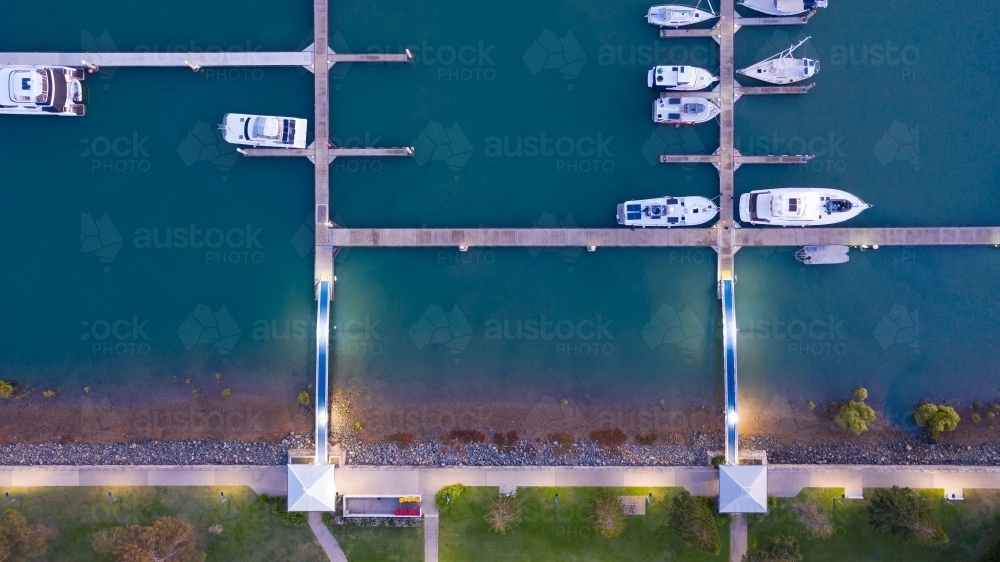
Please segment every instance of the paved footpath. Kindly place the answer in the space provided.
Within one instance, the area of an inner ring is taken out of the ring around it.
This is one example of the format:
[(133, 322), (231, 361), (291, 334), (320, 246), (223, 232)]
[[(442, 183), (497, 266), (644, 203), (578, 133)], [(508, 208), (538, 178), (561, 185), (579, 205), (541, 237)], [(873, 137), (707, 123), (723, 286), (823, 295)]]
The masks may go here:
[(730, 562), (741, 562), (748, 548), (748, 528), (746, 515), (737, 513), (731, 515), (730, 530)]
[(317, 540), (331, 562), (347, 562), (346, 556), (334, 537), (327, 527), (322, 521), (322, 514), (319, 512), (309, 512), (307, 517), (309, 526)]
[(91, 486), (107, 487), (153, 486), (248, 486), (256, 492), (283, 495), (287, 493), (287, 476), (285, 466), (206, 466), (12, 466), (0, 467), (0, 487)]
[(424, 562), (438, 562), (439, 558), (439, 548), (438, 544), (439, 528), (439, 516), (436, 512), (432, 514), (425, 514), (424, 519)]

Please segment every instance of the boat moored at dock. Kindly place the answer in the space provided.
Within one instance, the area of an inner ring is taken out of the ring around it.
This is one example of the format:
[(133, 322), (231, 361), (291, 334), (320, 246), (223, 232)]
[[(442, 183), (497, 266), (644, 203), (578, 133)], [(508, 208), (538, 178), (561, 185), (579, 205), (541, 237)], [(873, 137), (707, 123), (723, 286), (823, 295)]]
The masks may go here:
[(785, 226), (825, 226), (845, 221), (855, 217), (870, 206), (855, 195), (837, 189), (793, 187), (754, 191), (740, 196), (739, 213), (741, 221), (756, 225)]
[(676, 28), (695, 24), (711, 20), (717, 18), (718, 14), (709, 11), (705, 11), (693, 6), (673, 5), (664, 5), (652, 6), (648, 11), (646, 17), (648, 23), (662, 27), (667, 27)]
[(298, 118), (252, 115), (246, 114), (231, 113), (225, 115), (223, 122), (219, 127), (226, 141), (232, 144), (260, 147), (305, 149), (306, 143), (308, 120)]
[(617, 223), (624, 226), (657, 227), (694, 226), (701, 225), (715, 218), (719, 211), (718, 206), (712, 201), (704, 197), (697, 196), (677, 197), (666, 197), (638, 200), (631, 200), (617, 206)]
[(820, 71), (820, 61), (806, 58), (794, 58), (792, 53), (811, 38), (807, 37), (797, 44), (749, 67), (735, 71), (739, 74), (773, 84), (790, 84), (802, 81), (812, 77)]
[(652, 68), (647, 75), (647, 87), (654, 87), (674, 91), (691, 91), (702, 90), (709, 87), (719, 79), (711, 74), (707, 69), (683, 65), (665, 65)]
[(671, 97), (666, 94), (661, 94), (660, 98), (654, 102), (652, 115), (653, 121), (660, 124), (687, 125), (702, 123), (715, 118), (720, 112), (720, 108), (712, 100), (701, 97)]
[(827, 7), (827, 0), (739, 0), (739, 4), (756, 11), (773, 16), (791, 16)]
[(59, 66), (32, 66), (9, 65), (0, 67), (0, 114), (43, 114), (67, 116), (83, 116), (85, 112), (83, 101), (83, 81), (86, 73), (83, 69)]

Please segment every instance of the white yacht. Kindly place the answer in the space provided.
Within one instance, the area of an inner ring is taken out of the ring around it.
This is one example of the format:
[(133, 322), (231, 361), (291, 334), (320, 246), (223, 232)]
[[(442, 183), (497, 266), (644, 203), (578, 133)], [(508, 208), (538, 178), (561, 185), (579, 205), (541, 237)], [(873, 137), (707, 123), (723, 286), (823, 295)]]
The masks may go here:
[(820, 61), (806, 58), (793, 58), (793, 52), (811, 38), (807, 37), (795, 45), (749, 67), (737, 71), (737, 73), (762, 81), (774, 84), (790, 84), (802, 81), (812, 77), (820, 71)]
[(306, 141), (308, 120), (297, 118), (266, 116), (231, 113), (225, 115), (223, 122), (219, 127), (226, 141), (232, 144), (245, 145), (259, 147), (292, 148), (302, 149), (306, 147)]
[(5, 65), (0, 67), (0, 114), (46, 114), (68, 116), (83, 116), (85, 112), (83, 101), (83, 82), (85, 75), (84, 69), (58, 66), (31, 66)]
[(660, 5), (651, 7), (646, 16), (648, 23), (662, 27), (681, 27), (711, 20), (718, 17), (717, 13), (705, 11), (694, 7), (679, 5)]
[(791, 16), (827, 7), (827, 0), (739, 0), (739, 4), (756, 11), (775, 16)]
[(653, 121), (660, 124), (686, 125), (702, 123), (712, 119), (720, 113), (720, 108), (710, 99), (699, 97), (669, 97), (665, 94), (661, 94), (661, 97), (654, 102), (652, 114)]
[(647, 74), (647, 87), (656, 87), (674, 91), (690, 91), (701, 90), (709, 87), (719, 79), (707, 70), (696, 67), (680, 65), (667, 65), (653, 67)]
[(870, 206), (859, 198), (849, 193), (840, 190), (823, 188), (780, 188), (776, 189), (753, 191), (740, 197), (739, 213), (741, 221), (757, 225), (784, 226), (823, 226), (842, 222), (855, 217)]
[(676, 197), (667, 197), (638, 200), (631, 200), (617, 206), (617, 216), (618, 224), (626, 226), (657, 227), (692, 226), (703, 224), (711, 220), (717, 215), (719, 210), (717, 205), (709, 199), (698, 196)]

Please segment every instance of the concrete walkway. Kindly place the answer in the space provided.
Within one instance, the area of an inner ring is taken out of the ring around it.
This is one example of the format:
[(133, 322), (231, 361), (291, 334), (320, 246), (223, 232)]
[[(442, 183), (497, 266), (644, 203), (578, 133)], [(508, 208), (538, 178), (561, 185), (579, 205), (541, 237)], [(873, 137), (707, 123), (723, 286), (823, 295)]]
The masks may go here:
[(438, 562), (439, 558), (439, 515), (435, 513), (424, 516), (424, 562)]
[(730, 537), (730, 562), (741, 562), (748, 548), (748, 528), (746, 516), (743, 514), (731, 514)]
[(287, 479), (285, 466), (206, 466), (12, 466), (0, 467), (0, 487), (96, 486), (100, 487), (163, 486), (249, 486), (257, 493), (283, 495), (287, 494)]
[(929, 489), (943, 489), (945, 494), (959, 493), (964, 489), (1000, 489), (1000, 467), (934, 465), (922, 466), (822, 465), (768, 465), (768, 494), (780, 497), (794, 497), (805, 487), (844, 488), (846, 493), (859, 493), (865, 488), (877, 488), (894, 486)]
[(347, 562), (347, 558), (334, 537), (322, 520), (322, 514), (318, 512), (309, 512), (307, 517), (309, 526), (324, 551), (331, 562)]

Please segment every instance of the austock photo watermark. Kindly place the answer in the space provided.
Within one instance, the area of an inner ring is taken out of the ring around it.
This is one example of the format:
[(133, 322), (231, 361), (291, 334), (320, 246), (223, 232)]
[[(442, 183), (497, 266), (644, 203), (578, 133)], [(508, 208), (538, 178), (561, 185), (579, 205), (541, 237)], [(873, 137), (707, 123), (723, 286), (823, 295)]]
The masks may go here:
[(813, 172), (844, 172), (847, 168), (846, 154), (844, 150), (845, 136), (832, 131), (825, 134), (810, 137), (800, 136), (785, 137), (776, 132), (766, 135), (756, 135), (743, 138), (739, 137), (735, 138), (735, 147), (743, 156), (766, 155), (811, 155), (815, 157), (808, 162), (799, 166)]
[(118, 357), (142, 355), (149, 355), (151, 351), (150, 339), (145, 329), (151, 320), (133, 314), (131, 318), (87, 320), (80, 321), (81, 329), (80, 340), (88, 346), (92, 355), (96, 357)]
[(552, 135), (543, 131), (536, 135), (509, 137), (492, 136), (485, 139), (484, 156), (488, 158), (541, 158), (554, 160), (555, 171), (574, 172), (610, 172), (615, 170), (614, 155), (609, 147), (614, 138), (597, 131), (594, 135), (573, 136), (565, 135)]
[(81, 138), (81, 157), (89, 162), (91, 171), (104, 173), (119, 172), (148, 172), (151, 168), (150, 155), (147, 151), (145, 146), (150, 137), (133, 131), (130, 135), (88, 137)]

